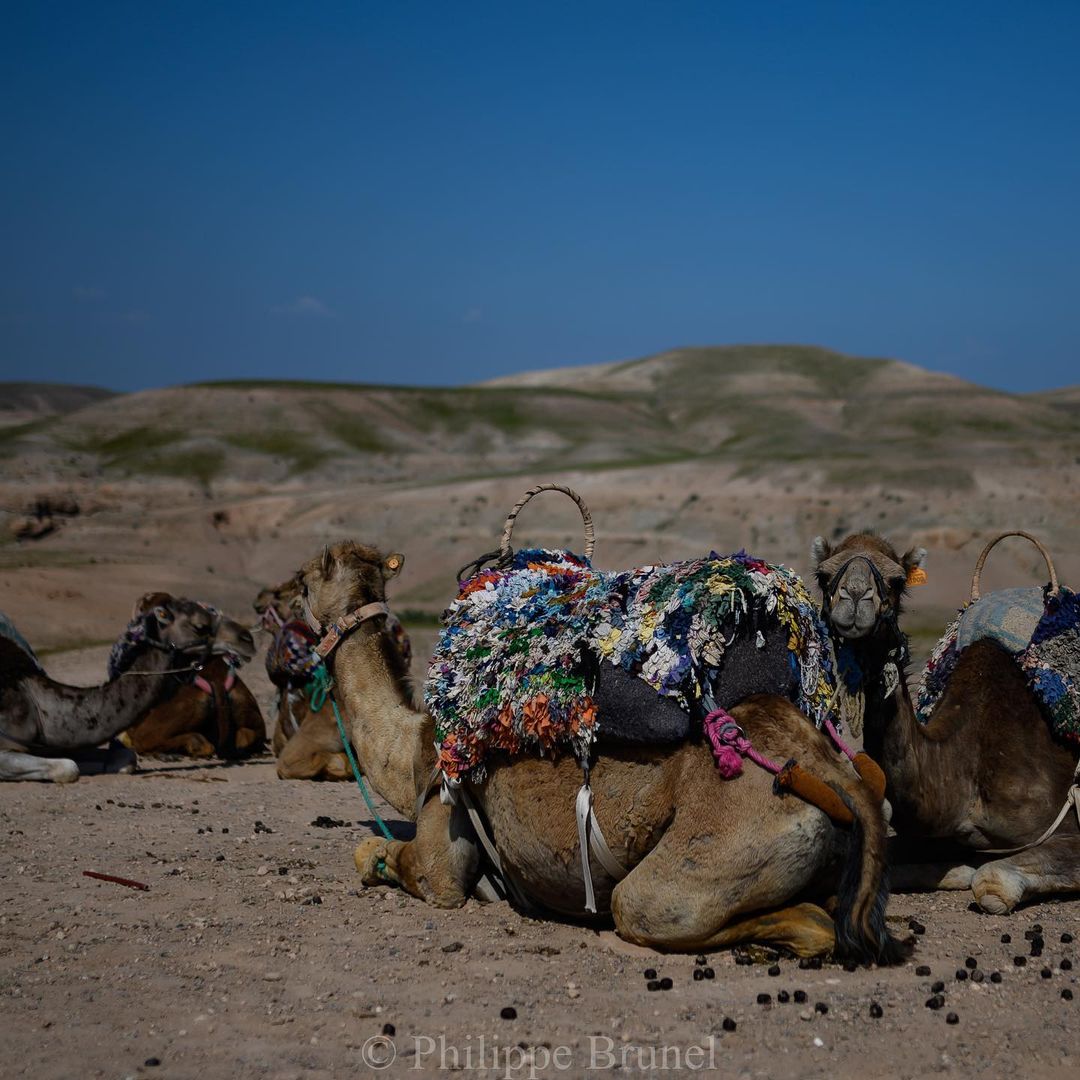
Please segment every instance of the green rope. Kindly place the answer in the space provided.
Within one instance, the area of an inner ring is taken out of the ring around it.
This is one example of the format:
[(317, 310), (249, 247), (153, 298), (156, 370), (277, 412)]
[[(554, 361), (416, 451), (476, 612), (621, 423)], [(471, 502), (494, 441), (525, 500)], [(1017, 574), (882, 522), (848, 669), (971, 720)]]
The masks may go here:
[(325, 664), (318, 664), (309, 683), (311, 711), (318, 713), (329, 697), (343, 745), (355, 779), (365, 802), (383, 836), (389, 841), (395, 838), (378, 812), (363, 780), (352, 750), (351, 743), (344, 726), (337, 702), (332, 693), (334, 682)]

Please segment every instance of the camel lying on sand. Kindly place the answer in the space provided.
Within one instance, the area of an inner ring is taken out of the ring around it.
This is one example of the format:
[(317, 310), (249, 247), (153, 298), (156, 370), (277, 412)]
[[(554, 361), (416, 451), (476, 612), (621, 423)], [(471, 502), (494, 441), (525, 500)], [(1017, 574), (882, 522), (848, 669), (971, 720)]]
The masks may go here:
[[(594, 874), (598, 910), (612, 915), (618, 934), (633, 942), (670, 950), (692, 950), (759, 941), (787, 947), (803, 957), (830, 952), (868, 962), (897, 962), (908, 948), (891, 936), (884, 921), (886, 829), (880, 799), (794, 706), (783, 698), (759, 695), (729, 710), (760, 752), (783, 761), (794, 758), (838, 793), (854, 814), (854, 828), (840, 829), (823, 811), (797, 797), (774, 794), (772, 775), (752, 766), (732, 780), (720, 780), (710, 749), (700, 740), (662, 746), (612, 746), (597, 758), (591, 774), (596, 816), (611, 853), (629, 871), (619, 881), (598, 864)], [(361, 766), (377, 791), (406, 818), (416, 821), (416, 838), (407, 842), (372, 837), (357, 848), (354, 860), (366, 884), (394, 884), (438, 907), (459, 907), (473, 891), (481, 872), (481, 853), (463, 799), (446, 806), (431, 783), (436, 757), (432, 719), (413, 707), (401, 659), (382, 629), (385, 616), (372, 606), (385, 603), (385, 583), (399, 571), (404, 558), (348, 541), (334, 545), (302, 568), (299, 580), (307, 608), (324, 627), (353, 614), (355, 623), (328, 659)], [(586, 897), (575, 807), (583, 773), (572, 757), (492, 759), (487, 779), (471, 793), (488, 824), (506, 877), (533, 902), (554, 913), (580, 917)], [(829, 895), (843, 857), (835, 920), (805, 897)]]
[[(922, 861), (938, 841), (943, 863), (894, 867), (892, 878), (896, 888), (971, 889), (978, 904), (989, 913), (1007, 914), (1019, 903), (1051, 894), (1080, 892), (1080, 835), (1075, 814), (1068, 814), (1054, 835), (1036, 844), (1069, 796), (1077, 766), (1077, 750), (1054, 740), (1037, 701), (1013, 656), (993, 640), (979, 640), (962, 651), (943, 695), (925, 724), (918, 722), (905, 677), (906, 639), (898, 624), (907, 579), (926, 557), (922, 548), (900, 556), (886, 540), (869, 532), (849, 536), (834, 549), (820, 536), (814, 543), (813, 556), (831, 630), (854, 662), (865, 693), (865, 748), (883, 767), (902, 854)], [(1014, 854), (993, 852), (1033, 845)]]
[[(266, 631), (274, 635), (267, 652), (267, 673), (277, 689), (277, 721), (272, 744), (277, 760), (278, 778), (334, 781), (352, 779), (352, 774), (332, 710), (329, 706), (313, 712), (303, 680), (294, 678), (279, 663), (282, 633), (293, 633), (301, 648), (311, 644), (315, 637), (300, 620), (299, 583), (295, 576), (280, 584), (261, 591), (255, 601), (254, 606)], [(411, 644), (399, 621), (392, 616), (388, 616), (386, 629), (393, 639), (407, 668), (411, 658)]]
[[(168, 699), (196, 676), (200, 667), (217, 655), (243, 662), (254, 654), (254, 642), (248, 630), (206, 605), (161, 593), (145, 595), (135, 608), (134, 617), (114, 646), (110, 659), (110, 679), (104, 685), (88, 688), (67, 686), (50, 679), (28, 646), (15, 632), (5, 633), (0, 619), (0, 780), (30, 779), (69, 782), (79, 778), (77, 758), (94, 757), (93, 750), (131, 726), (152, 707)], [(120, 756), (129, 768), (133, 766), (133, 754), (125, 750)]]

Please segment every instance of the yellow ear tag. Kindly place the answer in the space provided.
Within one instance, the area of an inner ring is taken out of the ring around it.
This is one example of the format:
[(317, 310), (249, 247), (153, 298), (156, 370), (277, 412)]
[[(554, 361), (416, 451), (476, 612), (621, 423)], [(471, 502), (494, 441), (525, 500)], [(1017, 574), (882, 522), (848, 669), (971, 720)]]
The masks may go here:
[(906, 584), (909, 588), (923, 585), (928, 582), (928, 576), (925, 570), (920, 567), (913, 567), (907, 575)]
[(394, 570), (398, 569), (400, 565), (400, 560), (395, 557), (391, 557), (386, 560), (386, 564), (389, 569)]

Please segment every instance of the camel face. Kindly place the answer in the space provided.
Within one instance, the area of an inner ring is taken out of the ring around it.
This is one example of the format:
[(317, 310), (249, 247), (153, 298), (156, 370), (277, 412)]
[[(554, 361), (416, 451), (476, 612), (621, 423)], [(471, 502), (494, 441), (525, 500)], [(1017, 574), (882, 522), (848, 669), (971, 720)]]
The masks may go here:
[(221, 655), (239, 665), (250, 660), (255, 652), (254, 640), (249, 630), (214, 609), (195, 601), (174, 597), (165, 593), (152, 593), (144, 596), (136, 606), (134, 614), (147, 616), (147, 631), (159, 643), (175, 652), (194, 659), (209, 660), (212, 655)]
[(872, 532), (848, 535), (834, 550), (824, 537), (816, 538), (812, 547), (812, 558), (824, 602), (824, 614), (832, 630), (848, 641), (872, 636), (884, 620), (893, 619), (899, 612), (909, 576), (923, 565), (926, 555), (925, 549), (913, 548), (901, 557), (887, 540)]
[(264, 624), (280, 624), (292, 620), (301, 614), (300, 596), (301, 588), (298, 576), (295, 575), (277, 585), (262, 589), (252, 605)]
[(344, 541), (324, 549), (322, 555), (311, 560), (301, 568), (298, 576), (302, 601), (316, 620), (323, 625), (334, 622), (362, 605), (386, 601), (386, 582), (398, 574), (404, 562), (404, 556), (398, 553), (383, 556), (377, 549), (350, 541)]

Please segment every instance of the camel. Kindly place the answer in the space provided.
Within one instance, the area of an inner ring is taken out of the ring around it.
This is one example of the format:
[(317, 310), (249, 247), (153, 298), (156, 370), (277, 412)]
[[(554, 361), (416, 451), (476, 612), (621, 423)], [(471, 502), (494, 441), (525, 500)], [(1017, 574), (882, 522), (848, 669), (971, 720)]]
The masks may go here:
[[(611, 853), (629, 870), (620, 881), (598, 864), (593, 870), (598, 910), (612, 917), (617, 933), (632, 943), (668, 950), (702, 950), (758, 941), (789, 949), (800, 956), (834, 955), (866, 962), (899, 962), (911, 947), (891, 936), (885, 924), (885, 826), (879, 797), (851, 771), (825, 738), (786, 700), (760, 694), (729, 710), (760, 752), (786, 760), (794, 757), (839, 793), (854, 813), (854, 828), (842, 831), (820, 809), (798, 798), (774, 794), (772, 776), (751, 766), (733, 780), (720, 780), (709, 748), (700, 740), (660, 746), (610, 745), (591, 768), (596, 817)], [(358, 846), (353, 859), (366, 885), (395, 885), (439, 908), (458, 908), (473, 893), (481, 874), (481, 853), (463, 798), (445, 803), (436, 793), (433, 721), (411, 703), (404, 664), (382, 627), (385, 598), (386, 583), (400, 571), (404, 558), (349, 541), (332, 546), (301, 568), (300, 583), (305, 605), (318, 624), (353, 623), (328, 659), (362, 769), (377, 792), (405, 818), (416, 822), (415, 839), (406, 842), (373, 837)], [(470, 790), (476, 805), (487, 820), (505, 877), (532, 902), (557, 915), (580, 918), (586, 895), (574, 806), (583, 778), (577, 761), (566, 757), (491, 759), (487, 779)], [(810, 898), (829, 894), (841, 854), (844, 860), (835, 919)]]
[(0, 780), (46, 780), (62, 783), (77, 780), (81, 771), (75, 755), (81, 756), (127, 729), (152, 707), (168, 698), (216, 654), (250, 660), (255, 648), (249, 631), (205, 605), (160, 592), (145, 595), (136, 605), (133, 619), (114, 647), (110, 659), (111, 677), (104, 685), (88, 688), (67, 686), (49, 678), (25, 642), (15, 633), (0, 635)]
[[(867, 532), (849, 536), (833, 549), (821, 536), (814, 541), (812, 555), (827, 619), (840, 647), (856, 664), (865, 688), (865, 748), (883, 767), (902, 855), (926, 858), (928, 849), (953, 861), (893, 868), (894, 888), (971, 889), (977, 904), (988, 913), (1007, 914), (1019, 904), (1050, 894), (1080, 891), (1080, 833), (1075, 817), (1069, 814), (1052, 837), (1036, 844), (1066, 800), (1074, 779), (1077, 752), (1055, 741), (1021, 670), (1008, 652), (991, 640), (979, 640), (963, 651), (944, 693), (926, 724), (918, 723), (905, 676), (906, 640), (898, 624), (907, 577), (922, 566), (926, 551), (916, 548), (901, 556), (883, 537)], [(1027, 845), (1027, 850), (998, 854)]]
[[(278, 585), (261, 591), (255, 601), (254, 606), (266, 631), (275, 635), (267, 654), (267, 672), (278, 690), (277, 705), (277, 721), (272, 744), (277, 761), (277, 774), (280, 779), (299, 779), (323, 781), (348, 781), (352, 775), (332, 709), (325, 707), (316, 712), (312, 710), (304, 686), (288, 676), (275, 662), (277, 640), (286, 626), (295, 622), (300, 613), (298, 580), (294, 577)], [(408, 666), (411, 655), (411, 644), (399, 621), (389, 615), (387, 629)], [(293, 628), (302, 635), (307, 627)]]
[(119, 736), (120, 742), (138, 754), (178, 754), (196, 758), (220, 757), (229, 760), (246, 758), (260, 751), (266, 743), (265, 723), (253, 694), (238, 676), (232, 663), (221, 657), (214, 657), (192, 682), (181, 687), (168, 699), (155, 705), (133, 726)]

